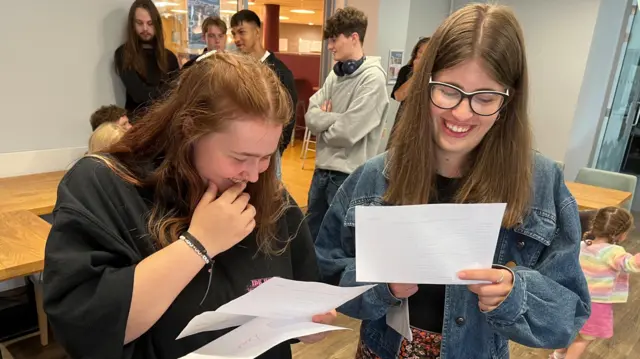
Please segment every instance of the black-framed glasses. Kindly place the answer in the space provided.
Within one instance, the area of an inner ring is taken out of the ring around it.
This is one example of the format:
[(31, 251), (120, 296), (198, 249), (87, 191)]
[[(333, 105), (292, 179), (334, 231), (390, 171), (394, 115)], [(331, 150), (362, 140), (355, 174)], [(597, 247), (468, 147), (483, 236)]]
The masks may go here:
[(483, 90), (472, 92), (467, 92), (453, 85), (446, 83), (434, 81), (430, 77), (429, 84), (429, 93), (431, 101), (434, 105), (442, 109), (452, 109), (458, 106), (464, 99), (468, 99), (472, 111), (476, 114), (482, 116), (490, 116), (499, 112), (507, 101), (509, 97), (509, 90), (507, 89), (503, 92), (487, 90)]

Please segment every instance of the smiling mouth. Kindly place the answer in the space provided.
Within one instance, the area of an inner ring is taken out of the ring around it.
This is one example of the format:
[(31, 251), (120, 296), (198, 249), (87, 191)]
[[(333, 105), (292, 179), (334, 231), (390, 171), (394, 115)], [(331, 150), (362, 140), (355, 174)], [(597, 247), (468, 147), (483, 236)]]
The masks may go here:
[(472, 129), (473, 126), (468, 125), (464, 126), (458, 125), (453, 124), (445, 120), (443, 120), (444, 124), (445, 127), (452, 132), (456, 133), (457, 134), (464, 134), (468, 132)]

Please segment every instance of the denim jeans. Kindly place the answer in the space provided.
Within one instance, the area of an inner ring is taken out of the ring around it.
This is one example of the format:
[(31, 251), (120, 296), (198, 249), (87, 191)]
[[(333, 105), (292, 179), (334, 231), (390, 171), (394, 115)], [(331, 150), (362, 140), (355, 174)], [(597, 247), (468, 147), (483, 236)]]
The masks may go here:
[(313, 175), (308, 197), (307, 220), (313, 240), (315, 241), (321, 226), (325, 214), (328, 210), (331, 203), (337, 191), (350, 174), (330, 170), (316, 169)]

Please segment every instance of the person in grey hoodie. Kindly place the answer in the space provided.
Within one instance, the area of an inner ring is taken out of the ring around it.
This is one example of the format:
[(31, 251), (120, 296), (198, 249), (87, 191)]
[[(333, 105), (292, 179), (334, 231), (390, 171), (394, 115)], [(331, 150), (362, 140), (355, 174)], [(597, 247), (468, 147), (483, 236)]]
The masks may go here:
[(363, 12), (351, 7), (337, 10), (326, 22), (323, 37), (328, 40), (328, 48), (337, 62), (320, 90), (310, 98), (309, 108), (305, 116), (306, 126), (316, 137), (316, 166), (309, 192), (308, 205), (308, 222), (312, 236), (315, 240), (325, 214), (337, 190), (350, 173), (369, 159), (378, 154), (384, 122), (384, 115), (389, 103), (386, 87), (386, 74), (378, 58), (368, 58), (364, 56), (363, 43), (367, 27), (367, 17)]

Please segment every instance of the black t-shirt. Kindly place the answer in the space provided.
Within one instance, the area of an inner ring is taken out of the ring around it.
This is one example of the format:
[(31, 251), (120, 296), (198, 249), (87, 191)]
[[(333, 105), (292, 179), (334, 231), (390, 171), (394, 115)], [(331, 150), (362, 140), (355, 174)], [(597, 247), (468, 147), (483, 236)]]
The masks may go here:
[(294, 75), (286, 65), (271, 52), (268, 57), (263, 62), (272, 67), (289, 94), (292, 102), (292, 107), (293, 111), (291, 120), (284, 126), (279, 149), (280, 153), (284, 152), (290, 142), (296, 123), (296, 109), (298, 98), (295, 82)]
[[(409, 309), (410, 325), (417, 328), (436, 333), (441, 333), (443, 324), (445, 297), (445, 285), (418, 285), (418, 292), (409, 297)], [(437, 175), (437, 198), (433, 198), (431, 203), (450, 203), (457, 190), (459, 182), (458, 180)]]
[(170, 50), (165, 49), (168, 67), (166, 73), (163, 73), (158, 66), (157, 61), (156, 52), (154, 48), (144, 48), (141, 53), (145, 60), (146, 68), (146, 73), (143, 77), (133, 69), (124, 69), (124, 44), (115, 51), (114, 58), (116, 70), (122, 81), (126, 90), (126, 100), (125, 107), (132, 122), (144, 115), (153, 101), (163, 96), (167, 91), (172, 80), (178, 75), (179, 65), (177, 58)]
[[(153, 191), (127, 184), (100, 160), (84, 157), (65, 175), (58, 189), (58, 198), (54, 213), (54, 222), (46, 246), (44, 277), (44, 306), (57, 340), (73, 358), (138, 358), (143, 359), (177, 358), (192, 352), (231, 330), (208, 332), (174, 340), (192, 318), (205, 311), (211, 311), (251, 290), (268, 279), (275, 276), (304, 281), (318, 281), (319, 277), (313, 243), (301, 212), (297, 206), (290, 208), (280, 220), (277, 237), (281, 239), (293, 238), (282, 255), (268, 257), (259, 253), (254, 233), (226, 252), (216, 256), (208, 295), (201, 306), (209, 280), (208, 266), (195, 276), (156, 323), (142, 336), (123, 347), (125, 329), (132, 296), (135, 265), (154, 252), (146, 227)], [(290, 343), (282, 343), (260, 356), (259, 359), (282, 359), (291, 357)]]
[[(398, 89), (408, 81), (412, 74), (413, 67), (409, 65), (405, 65), (399, 70), (398, 77), (394, 86), (391, 94), (391, 98), (396, 99), (395, 94)], [(401, 101), (399, 107), (397, 111), (395, 120), (391, 128), (389, 138), (392, 138), (393, 135), (401, 118), (401, 113), (404, 107), (404, 101)], [(389, 148), (390, 142), (387, 142), (387, 149)]]
[(391, 98), (396, 99), (395, 96), (395, 92), (403, 85), (408, 81), (413, 70), (413, 67), (408, 64), (400, 68), (396, 82), (392, 90), (391, 97)]

